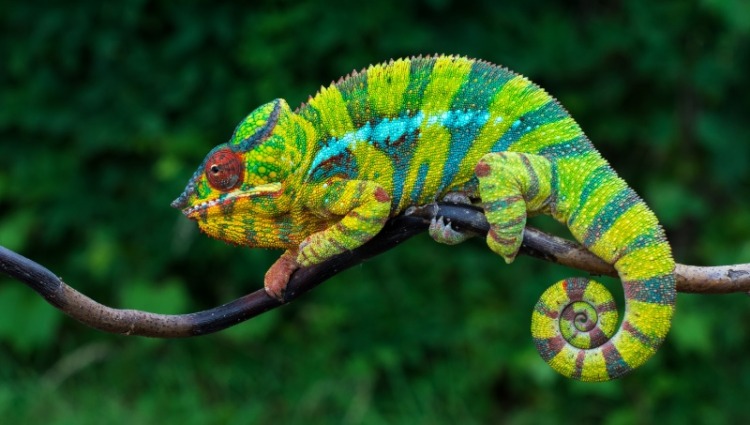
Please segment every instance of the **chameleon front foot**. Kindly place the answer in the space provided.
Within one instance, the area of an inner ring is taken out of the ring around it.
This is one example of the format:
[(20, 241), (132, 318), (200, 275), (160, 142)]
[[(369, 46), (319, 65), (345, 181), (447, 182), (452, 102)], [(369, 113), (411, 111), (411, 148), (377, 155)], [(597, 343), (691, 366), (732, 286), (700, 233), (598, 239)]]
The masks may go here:
[(264, 286), (267, 293), (272, 297), (282, 302), (284, 301), (284, 294), (292, 273), (302, 266), (298, 263), (296, 259), (297, 253), (288, 249), (268, 270), (265, 275)]
[(305, 267), (322, 262), (347, 250), (346, 246), (338, 242), (335, 238), (327, 237), (322, 231), (311, 235), (304, 240), (299, 246), (298, 253), (296, 256), (296, 263), (300, 266)]

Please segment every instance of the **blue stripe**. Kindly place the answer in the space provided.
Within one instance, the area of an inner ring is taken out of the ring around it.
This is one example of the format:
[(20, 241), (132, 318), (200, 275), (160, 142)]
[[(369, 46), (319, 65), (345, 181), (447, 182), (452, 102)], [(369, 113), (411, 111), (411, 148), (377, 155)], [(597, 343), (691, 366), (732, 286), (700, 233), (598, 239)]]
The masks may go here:
[(433, 68), (436, 60), (433, 56), (428, 58), (412, 58), (410, 67), (409, 82), (403, 98), (404, 101), (400, 112), (408, 113), (420, 110), (422, 106), (423, 94), (427, 86), (430, 81)]
[(318, 152), (313, 159), (308, 175), (312, 175), (314, 171), (320, 164), (333, 157), (340, 155), (346, 150), (353, 146), (356, 142), (365, 141), (372, 143), (376, 146), (389, 141), (396, 140), (416, 131), (421, 124), (425, 114), (421, 112), (413, 116), (404, 116), (391, 119), (385, 118), (373, 125), (370, 121), (356, 130), (347, 133), (340, 138), (333, 137), (327, 140), (324, 145)]
[[(359, 128), (338, 138), (332, 137), (324, 143), (315, 156), (307, 174), (308, 178), (320, 174), (317, 170), (322, 164), (334, 158), (342, 156), (357, 142), (365, 141), (384, 152), (394, 163), (395, 172), (407, 167), (415, 150), (413, 144), (418, 140), (417, 135), (422, 124), (426, 120), (428, 125), (441, 125), (451, 132), (450, 152), (449, 157), (455, 160), (447, 163), (442, 182), (443, 189), (448, 186), (457, 172), (461, 161), (483, 126), (489, 118), (488, 111), (465, 110), (467, 111), (448, 111), (427, 116), (421, 111), (414, 115), (405, 115), (395, 118), (384, 118), (376, 122), (367, 122)], [(394, 185), (402, 184), (406, 175), (394, 176)], [(400, 197), (401, 193), (394, 193), (395, 197)]]
[(388, 158), (392, 161), (393, 173), (393, 190), (391, 202), (392, 209), (395, 209), (399, 204), (403, 195), (404, 184), (413, 156), (416, 151), (416, 145), (420, 139), (419, 127), (424, 118), (424, 114), (420, 112), (412, 117), (412, 121), (404, 126), (400, 123), (395, 123), (394, 120), (388, 120), (393, 128), (393, 132), (389, 135), (387, 124), (372, 133), (376, 135), (370, 142), (378, 149), (385, 153)]
[(511, 126), (495, 144), (491, 151), (496, 152), (506, 151), (513, 144), (526, 134), (532, 131), (541, 125), (557, 121), (570, 116), (555, 100), (551, 99), (546, 104), (539, 108), (528, 112), (513, 122)]
[(355, 156), (349, 151), (349, 150), (345, 150), (339, 154), (328, 159), (317, 167), (311, 175), (311, 180), (314, 181), (319, 182), (327, 180), (333, 177), (350, 178), (356, 177), (358, 170), (358, 164)]
[(658, 230), (658, 228), (653, 228), (643, 231), (645, 232), (639, 235), (625, 247), (621, 250), (620, 256), (621, 258), (627, 255), (632, 252), (650, 245), (654, 245), (658, 243), (664, 242), (665, 238)]
[(243, 140), (236, 140), (237, 135), (246, 127), (255, 125), (255, 121), (248, 121), (248, 117), (255, 115), (261, 109), (265, 107), (265, 105), (252, 112), (237, 126), (230, 140), (230, 144), (234, 151), (245, 152), (253, 149), (268, 138), (278, 121), (281, 107), (281, 102), (275, 99), (272, 109), (263, 125)]
[(674, 275), (666, 275), (643, 280), (623, 282), (626, 298), (643, 302), (664, 305), (672, 305), (675, 303), (676, 293), (674, 290)]
[(626, 373), (632, 368), (626, 363), (617, 349), (613, 344), (609, 343), (608, 345), (608, 349), (603, 350), (603, 356), (605, 360), (606, 369), (609, 377), (612, 378), (618, 377)]
[(544, 147), (537, 152), (532, 152), (550, 159), (557, 159), (567, 157), (579, 156), (585, 153), (595, 150), (593, 146), (586, 136), (582, 135), (579, 135), (570, 140), (558, 143)]
[(568, 219), (568, 225), (571, 226), (576, 220), (580, 212), (582, 212), (592, 193), (604, 182), (609, 181), (609, 179), (614, 178), (614, 172), (607, 164), (603, 164), (594, 170), (587, 178), (578, 200), (578, 208), (572, 213)]
[[(603, 234), (608, 231), (620, 216), (626, 211), (638, 203), (642, 202), (632, 189), (626, 187), (609, 200), (605, 206), (598, 211), (592, 222), (588, 227), (582, 241), (584, 246), (589, 247), (602, 237)], [(593, 201), (598, 204), (598, 199)]]
[(341, 82), (336, 84), (337, 87), (347, 108), (348, 113), (355, 128), (363, 125), (371, 119), (374, 110), (369, 106), (368, 91), (368, 84), (367, 73), (363, 72), (345, 77)]
[(558, 354), (561, 352), (565, 345), (566, 344), (562, 341), (562, 337), (553, 337), (548, 339), (544, 339), (534, 338), (534, 342), (537, 349), (540, 355), (545, 362), (548, 362)]
[(412, 204), (418, 204), (423, 190), (426, 177), (429, 168), (427, 163), (422, 163), (419, 168), (416, 181), (414, 186), (410, 195), (410, 200)]
[(480, 61), (475, 61), (472, 65), (470, 73), (454, 97), (450, 110), (462, 110), (466, 109), (481, 110), (488, 109), (489, 105), (494, 98), (496, 93), (510, 80), (517, 75), (504, 68)]
[(449, 152), (445, 163), (441, 180), (441, 185), (438, 191), (439, 193), (450, 186), (459, 170), (460, 165), (485, 124), (489, 120), (490, 114), (486, 111), (455, 111), (449, 114), (444, 121), (443, 124), (449, 131), (451, 135), (450, 141)]

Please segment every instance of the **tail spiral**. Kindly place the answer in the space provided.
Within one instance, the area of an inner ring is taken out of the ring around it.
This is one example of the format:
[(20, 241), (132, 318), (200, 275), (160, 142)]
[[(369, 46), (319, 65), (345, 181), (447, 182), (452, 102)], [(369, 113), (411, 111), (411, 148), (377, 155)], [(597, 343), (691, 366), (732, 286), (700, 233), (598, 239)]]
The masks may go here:
[[(561, 374), (578, 379), (589, 380), (594, 376), (582, 376), (585, 351), (602, 345), (611, 339), (617, 328), (618, 314), (614, 300), (610, 292), (601, 283), (585, 278), (569, 278), (558, 282), (548, 288), (538, 301), (533, 312), (531, 329), (535, 344), (542, 358)], [(580, 350), (568, 350), (568, 356), (560, 356), (567, 344)], [(570, 355), (575, 355), (575, 359), (565, 359)]]
[(636, 334), (640, 340), (640, 349), (649, 348), (647, 356), (632, 364), (624, 361), (617, 347), (623, 348), (621, 343), (615, 335), (617, 330), (618, 314), (614, 300), (610, 292), (599, 282), (585, 278), (569, 278), (555, 283), (546, 290), (536, 304), (532, 314), (531, 330), (535, 345), (542, 358), (555, 370), (565, 376), (584, 381), (603, 381), (619, 377), (645, 361), (657, 348), (662, 338), (649, 338), (643, 333), (635, 333), (634, 327), (627, 322), (622, 323), (621, 330), (630, 335)]

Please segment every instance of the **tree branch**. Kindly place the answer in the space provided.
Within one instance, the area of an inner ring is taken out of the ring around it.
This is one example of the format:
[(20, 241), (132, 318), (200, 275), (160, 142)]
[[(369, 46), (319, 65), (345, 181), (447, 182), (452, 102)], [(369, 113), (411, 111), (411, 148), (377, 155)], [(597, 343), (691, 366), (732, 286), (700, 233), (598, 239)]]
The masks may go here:
[[(126, 309), (116, 309), (102, 305), (73, 289), (45, 267), (12, 251), (0, 246), (0, 271), (24, 283), (41, 295), (51, 304), (80, 322), (106, 332), (164, 338), (186, 337), (213, 333), (242, 322), (293, 300), (338, 273), (392, 248), (411, 237), (425, 230), (433, 217), (442, 217), (457, 230), (482, 235), (487, 233), (488, 225), (481, 211), (473, 207), (445, 204), (433, 204), (411, 209), (405, 214), (391, 219), (381, 233), (362, 247), (335, 257), (323, 263), (296, 271), (292, 276), (283, 303), (270, 297), (263, 288), (218, 307), (195, 313), (176, 315), (166, 315)], [(576, 243), (528, 227), (525, 232), (521, 252), (531, 256), (582, 270), (591, 274), (617, 276), (613, 268)], [(699, 267), (678, 264), (675, 271), (677, 278), (677, 289), (681, 292), (712, 294), (739, 292), (750, 292), (750, 264), (710, 267)]]

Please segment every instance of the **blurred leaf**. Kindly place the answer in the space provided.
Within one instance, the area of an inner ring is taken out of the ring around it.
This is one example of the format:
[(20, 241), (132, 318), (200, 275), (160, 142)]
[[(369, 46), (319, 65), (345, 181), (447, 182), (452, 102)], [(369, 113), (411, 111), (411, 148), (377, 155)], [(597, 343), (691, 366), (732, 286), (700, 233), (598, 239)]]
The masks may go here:
[(726, 23), (740, 31), (747, 33), (750, 32), (750, 19), (747, 18), (750, 16), (750, 4), (741, 0), (702, 0), (701, 3), (703, 4), (709, 9), (715, 12), (724, 19)]
[(252, 342), (257, 343), (261, 341), (266, 341), (273, 340), (272, 335), (274, 331), (279, 331), (279, 326), (283, 327), (283, 323), (280, 323), (282, 318), (280, 312), (276, 311), (272, 311), (256, 317), (247, 322), (230, 328), (222, 332), (222, 336), (242, 345)]
[(687, 187), (668, 181), (654, 181), (648, 185), (646, 196), (653, 209), (656, 213), (661, 223), (666, 226), (676, 226), (680, 225), (681, 221), (687, 218), (700, 218), (706, 216), (707, 207), (701, 198), (694, 196)]
[(0, 244), (9, 249), (16, 251), (20, 251), (24, 250), (28, 242), (28, 236), (35, 221), (32, 215), (24, 211), (20, 211), (0, 221)]
[(705, 355), (712, 351), (711, 346), (712, 337), (711, 334), (711, 321), (698, 312), (683, 311), (680, 311), (680, 325), (673, 327), (670, 338), (674, 343), (676, 348), (688, 352), (694, 352)]
[(30, 290), (14, 282), (13, 284), (0, 285), (0, 309), (5, 320), (0, 320), (0, 338), (7, 341), (15, 350), (26, 355), (51, 343), (56, 340), (55, 335), (62, 316), (43, 299)]

